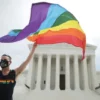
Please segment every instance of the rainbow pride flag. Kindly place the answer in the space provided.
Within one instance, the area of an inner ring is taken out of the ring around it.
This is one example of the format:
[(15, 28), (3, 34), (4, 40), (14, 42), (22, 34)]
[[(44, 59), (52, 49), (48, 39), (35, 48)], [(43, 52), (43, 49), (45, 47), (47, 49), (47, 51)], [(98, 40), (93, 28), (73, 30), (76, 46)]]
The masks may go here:
[(78, 21), (74, 16), (74, 15), (61, 6), (57, 4), (48, 3), (44, 2), (39, 2), (41, 3), (36, 3), (32, 5), (31, 11), (31, 15), (29, 23), (25, 28), (20, 30), (21, 29), (13, 30), (6, 35), (0, 38), (0, 42), (7, 43), (9, 43), (19, 41), (25, 38), (27, 38), (29, 41), (36, 42), (39, 44), (52, 44), (65, 42), (71, 44), (75, 46), (80, 47), (83, 49), (83, 56), (84, 58), (86, 43), (86, 36), (82, 29), (81, 28)]

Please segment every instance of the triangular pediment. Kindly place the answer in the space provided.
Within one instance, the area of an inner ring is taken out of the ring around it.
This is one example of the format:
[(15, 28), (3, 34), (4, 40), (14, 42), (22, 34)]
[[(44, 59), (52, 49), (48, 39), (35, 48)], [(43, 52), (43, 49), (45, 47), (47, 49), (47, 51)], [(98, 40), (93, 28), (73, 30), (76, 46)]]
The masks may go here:
[[(48, 44), (44, 45), (42, 44), (37, 47), (41, 48), (45, 48), (43, 47), (48, 48), (76, 48), (76, 46), (71, 45), (73, 44), (63, 43), (59, 43), (55, 44)], [(97, 47), (94, 45), (88, 44), (87, 43), (86, 48), (96, 49)], [(29, 44), (29, 48), (31, 48), (31, 44)], [(79, 48), (79, 47), (78, 46), (78, 48)]]

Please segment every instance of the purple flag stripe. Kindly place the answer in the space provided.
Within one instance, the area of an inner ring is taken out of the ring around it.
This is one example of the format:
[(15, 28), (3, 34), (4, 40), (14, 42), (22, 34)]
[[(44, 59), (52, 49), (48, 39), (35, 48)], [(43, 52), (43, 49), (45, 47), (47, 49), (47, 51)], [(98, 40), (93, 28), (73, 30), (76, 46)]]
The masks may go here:
[(33, 4), (32, 7), (31, 16), (29, 25), (26, 26), (16, 37), (14, 36), (9, 36), (7, 35), (0, 38), (0, 42), (8, 43), (9, 42), (15, 42), (23, 39), (30, 35), (32, 33), (36, 32), (40, 26), (41, 24), (46, 18), (50, 4), (48, 3), (42, 3), (44, 4), (39, 3), (41, 4), (36, 5), (38, 4)]

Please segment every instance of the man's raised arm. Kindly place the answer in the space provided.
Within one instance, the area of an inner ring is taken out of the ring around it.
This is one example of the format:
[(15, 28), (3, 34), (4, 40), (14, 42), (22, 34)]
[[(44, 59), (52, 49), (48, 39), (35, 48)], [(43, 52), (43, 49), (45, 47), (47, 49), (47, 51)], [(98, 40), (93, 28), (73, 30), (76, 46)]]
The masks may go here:
[(19, 67), (15, 69), (16, 75), (17, 76), (25, 69), (32, 57), (34, 53), (35, 49), (37, 45), (38, 44), (34, 43), (31, 51), (28, 57), (27, 58)]

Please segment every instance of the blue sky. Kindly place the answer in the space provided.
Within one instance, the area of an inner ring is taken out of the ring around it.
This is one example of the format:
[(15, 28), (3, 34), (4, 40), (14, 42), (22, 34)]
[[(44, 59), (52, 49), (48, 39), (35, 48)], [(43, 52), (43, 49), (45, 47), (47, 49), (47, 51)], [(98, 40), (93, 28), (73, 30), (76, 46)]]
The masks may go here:
[[(87, 39), (87, 43), (92, 44), (97, 46), (96, 55), (96, 70), (100, 70), (100, 60), (99, 62), (100, 56), (100, 43), (99, 45), (100, 39), (100, 28), (99, 30), (100, 24), (99, 26), (100, 20), (100, 13), (99, 9), (100, 9), (99, 3), (100, 1), (98, 0), (44, 0), (44, 1), (48, 2), (57, 3), (61, 5), (67, 9), (69, 11), (74, 14), (74, 15), (78, 20), (79, 21), (82, 28), (86, 34)], [(29, 21), (30, 15), (31, 4), (35, 2), (39, 2), (43, 0), (1, 0), (0, 1), (0, 33), (0, 37), (8, 33), (10, 30), (15, 29), (22, 29), (27, 25)], [(0, 55), (2, 55), (4, 53), (10, 54), (11, 55), (13, 59), (13, 64), (12, 62), (11, 68), (13, 68), (17, 67), (25, 60), (29, 53), (29, 50), (27, 44), (30, 43), (30, 42), (25, 39), (25, 40), (20, 41), (16, 43), (6, 44), (1, 44), (0, 42)]]

